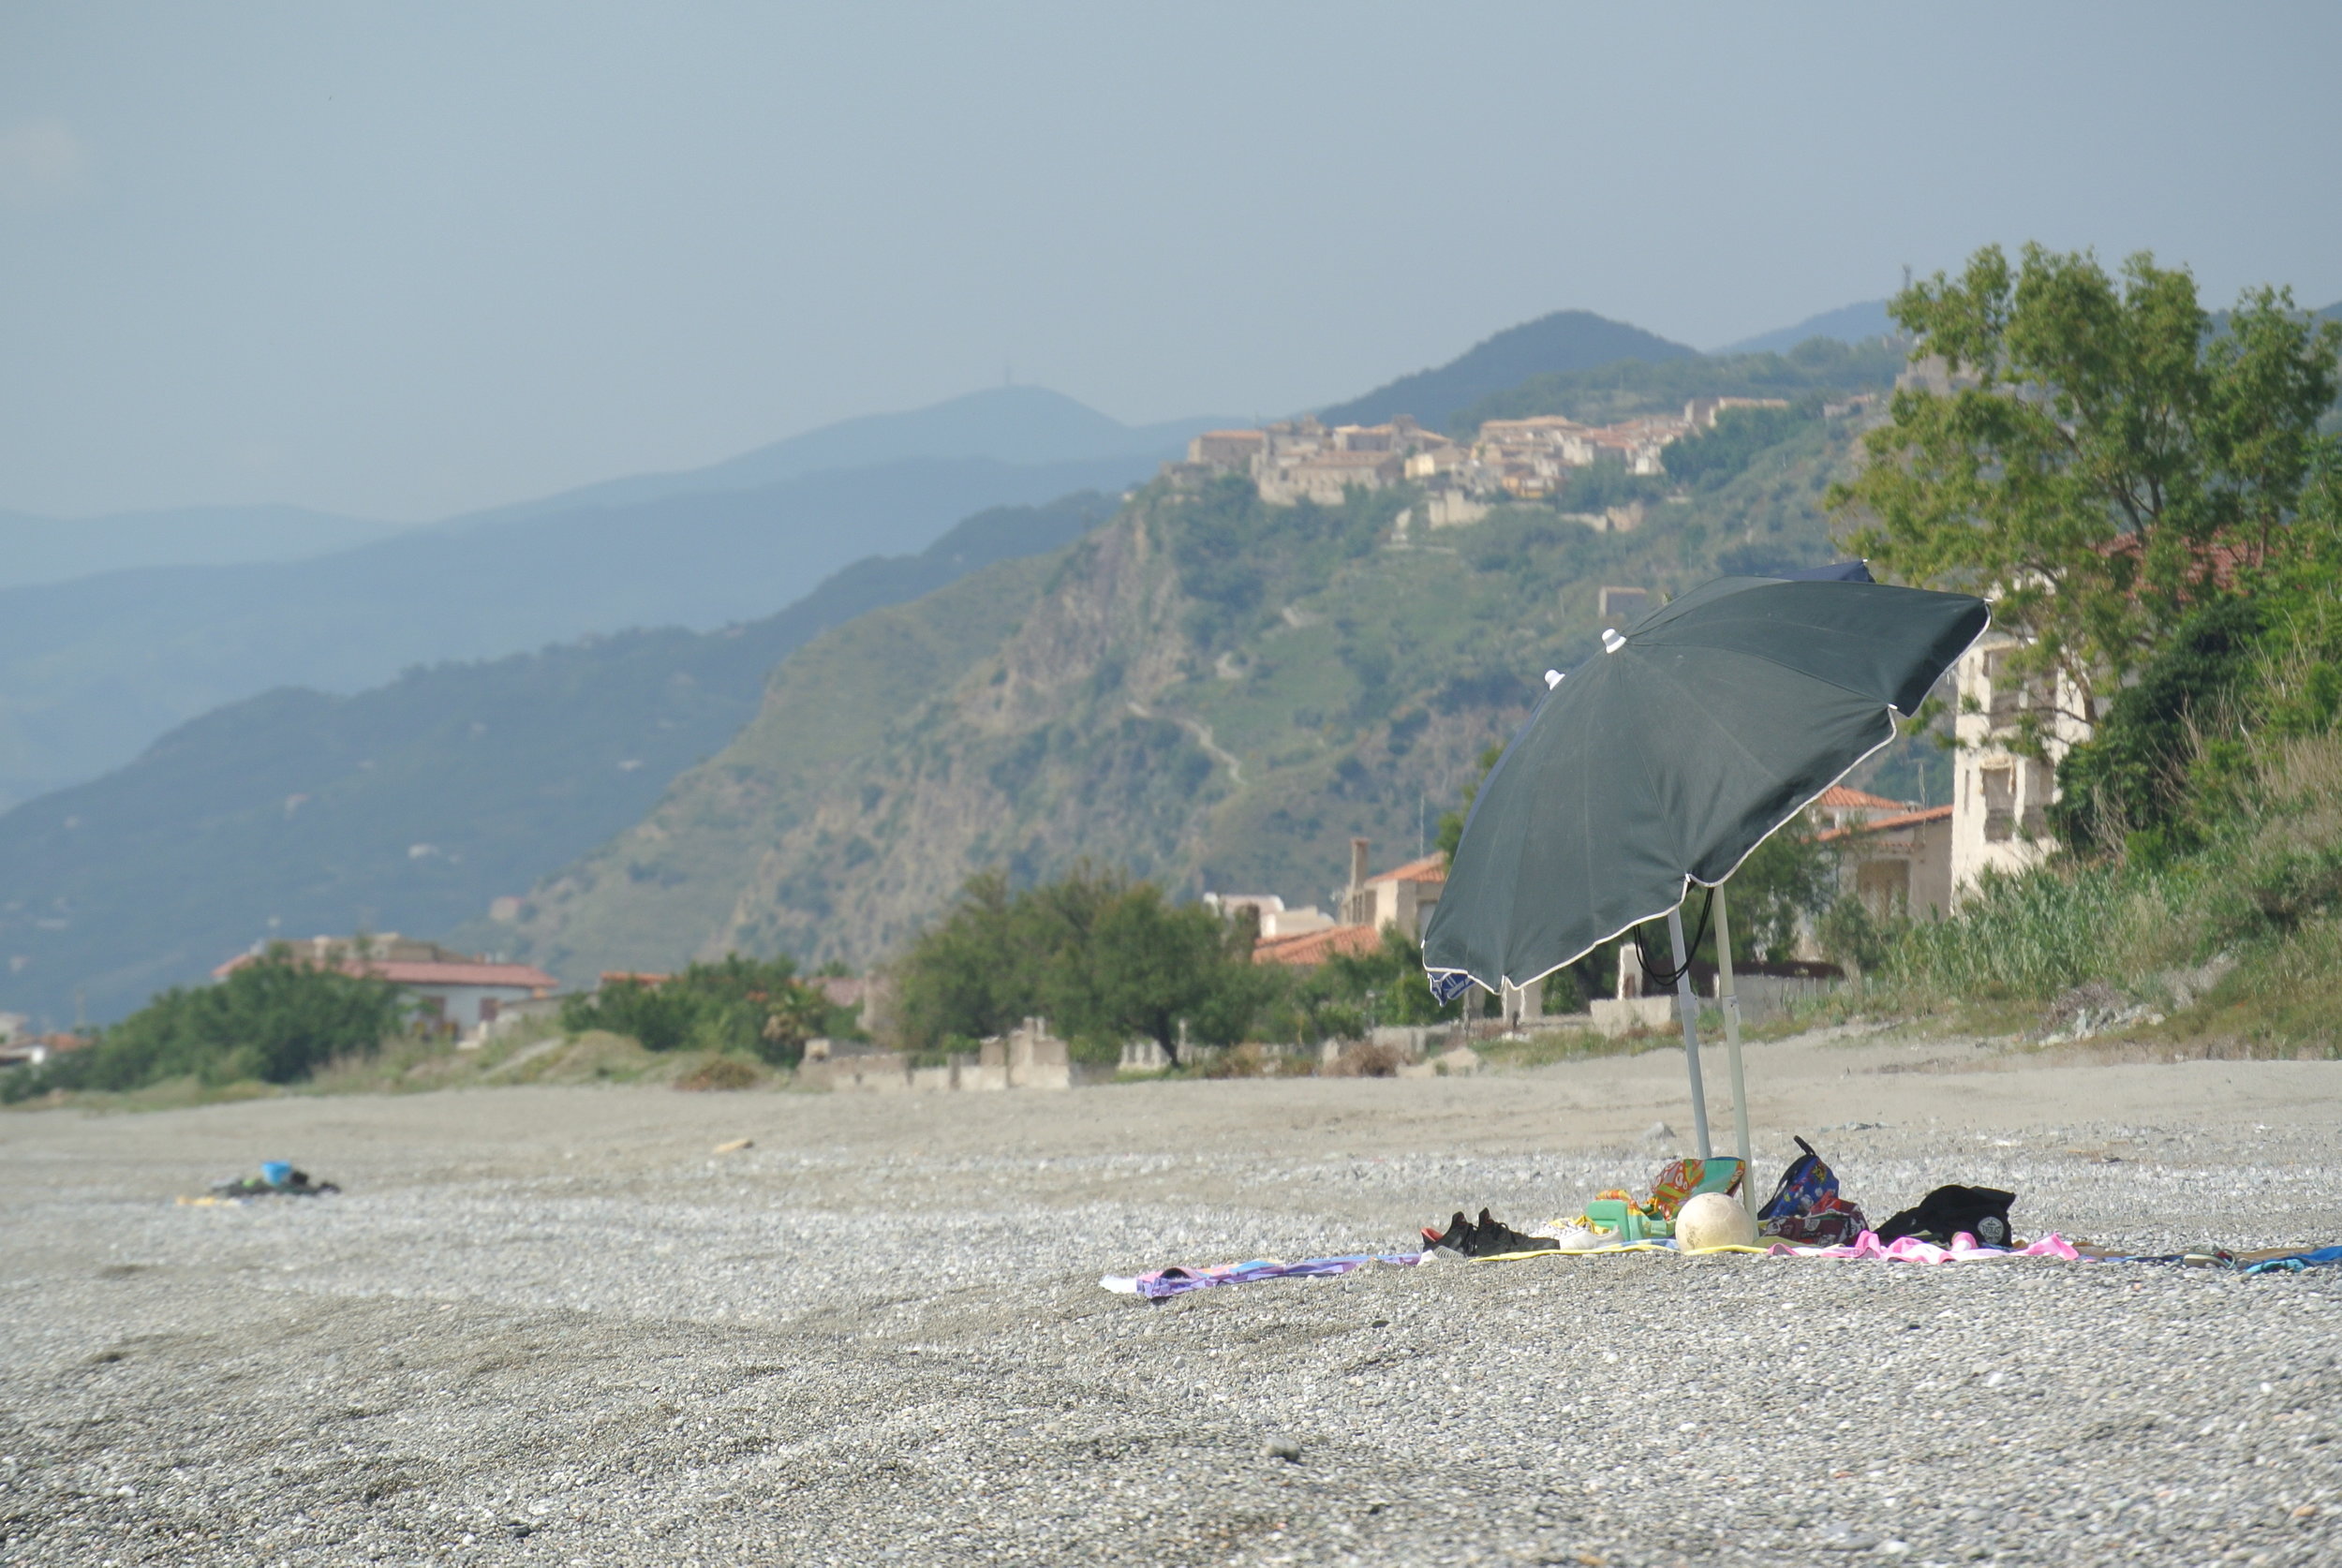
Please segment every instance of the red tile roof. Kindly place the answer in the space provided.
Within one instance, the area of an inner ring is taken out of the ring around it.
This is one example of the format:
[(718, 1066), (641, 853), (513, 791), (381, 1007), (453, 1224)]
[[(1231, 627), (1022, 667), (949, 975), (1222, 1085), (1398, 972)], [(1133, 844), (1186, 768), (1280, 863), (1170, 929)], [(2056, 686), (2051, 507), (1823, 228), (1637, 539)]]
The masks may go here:
[(1841, 785), (1832, 785), (1817, 796), (1814, 804), (1825, 809), (1881, 809), (1899, 812), (1909, 809), (1907, 803)]
[[(363, 963), (348, 959), (331, 966), (344, 974), (379, 979), (400, 985), (465, 985), (551, 991), (559, 984), (554, 977), (532, 966), (468, 961), (378, 960)], [(260, 961), (260, 956), (245, 953), (214, 969), (215, 979), (223, 979), (249, 964)]]
[(1953, 806), (1944, 805), (1829, 830), (1816, 836), (1821, 841), (1828, 841), (1857, 833), (1875, 833), (1948, 820), (1953, 815)]
[(558, 984), (555, 977), (530, 965), (475, 962), (408, 961), (376, 961), (362, 967), (344, 964), (345, 972), (363, 972), (397, 984), (430, 985), (468, 985), (551, 990)]
[(1264, 939), (1254, 944), (1253, 962), (1308, 966), (1319, 964), (1340, 953), (1359, 956), (1378, 950), (1381, 944), (1381, 935), (1375, 928), (1365, 925), (1339, 925), (1318, 931), (1291, 936)]
[(1369, 884), (1387, 881), (1407, 880), (1429, 882), (1445, 882), (1447, 874), (1445, 856), (1436, 853), (1400, 865), (1367, 879)]

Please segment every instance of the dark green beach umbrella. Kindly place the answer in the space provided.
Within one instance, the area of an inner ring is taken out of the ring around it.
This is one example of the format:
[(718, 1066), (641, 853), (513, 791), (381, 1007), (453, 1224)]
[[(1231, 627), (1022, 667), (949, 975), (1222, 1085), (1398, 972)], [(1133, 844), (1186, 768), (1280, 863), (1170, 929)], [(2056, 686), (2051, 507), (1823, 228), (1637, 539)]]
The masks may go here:
[(1423, 958), (1435, 993), (1450, 1000), (1471, 986), (1529, 985), (1636, 925), (1679, 910), (1693, 883), (1722, 884), (1758, 844), (1895, 733), (1891, 709), (1908, 715), (1988, 623), (1987, 606), (1976, 598), (1860, 582), (1737, 577), (1715, 580), (1650, 613), (1624, 633), (1605, 631), (1605, 650), (1555, 684), (1481, 786), (1423, 942)]

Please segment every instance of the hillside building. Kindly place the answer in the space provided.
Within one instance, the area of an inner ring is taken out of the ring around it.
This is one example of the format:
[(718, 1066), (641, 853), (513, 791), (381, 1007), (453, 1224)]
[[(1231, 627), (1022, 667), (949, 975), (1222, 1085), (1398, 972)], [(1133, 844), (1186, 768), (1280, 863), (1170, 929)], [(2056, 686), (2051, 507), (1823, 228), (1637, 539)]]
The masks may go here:
[[(2052, 845), (2045, 811), (2057, 797), (2055, 765), (2069, 748), (2088, 739), (2091, 727), (2083, 716), (2088, 698), (2063, 676), (2028, 682), (2009, 672), (2008, 659), (2020, 645), (2014, 637), (1990, 631), (1955, 664), (1958, 748), (1950, 831), (1950, 885), (1955, 896), (1987, 869), (2012, 874), (2040, 863)], [(2020, 754), (2015, 746), (2026, 718), (2035, 720), (2045, 758)]]
[(214, 980), (223, 980), (245, 966), (264, 960), (273, 945), (298, 963), (334, 969), (346, 974), (385, 981), (409, 993), (422, 1015), (467, 1032), (495, 1023), (502, 1010), (516, 1003), (551, 997), (558, 984), (554, 977), (531, 965), (494, 962), (436, 944), (388, 933), (363, 938), (319, 937), (278, 944), (261, 944), (215, 969)]
[(1786, 408), (1791, 407), (1787, 399), (1723, 396), (1692, 399), (1685, 405), (1684, 421), (1697, 429), (1713, 429), (1720, 414), (1735, 408)]
[(1290, 912), (1274, 896), (1233, 898), (1206, 895), (1219, 908), (1276, 906), (1262, 916), (1261, 935), (1254, 950), (1254, 962), (1315, 965), (1338, 953), (1365, 954), (1379, 948), (1385, 927), (1395, 927), (1407, 940), (1417, 941), (1444, 889), (1446, 873), (1443, 855), (1432, 854), (1373, 876), (1369, 872), (1371, 841), (1352, 838), (1348, 882), (1335, 896), (1337, 918), (1329, 919), (1313, 908)]
[(1891, 799), (1836, 783), (1825, 791), (1807, 806), (1807, 817), (1816, 828), (1828, 832), (1863, 824), (1884, 818), (1901, 815), (1914, 809), (1912, 803)]
[(1337, 954), (1362, 955), (1377, 951), (1382, 941), (1380, 933), (1371, 926), (1331, 925), (1313, 932), (1263, 939), (1254, 945), (1253, 963), (1272, 963), (1312, 968)]
[(1818, 838), (1841, 848), (1841, 889), (1855, 895), (1875, 919), (1942, 919), (1951, 911), (1953, 895), (1951, 851), (1953, 806), (1885, 812), (1859, 811), (1842, 814), (1841, 824), (1823, 831)]
[(1331, 928), (1336, 923), (1314, 906), (1289, 909), (1280, 895), (1223, 895), (1207, 892), (1202, 896), (1201, 903), (1224, 918), (1232, 919), (1247, 910), (1255, 917), (1257, 936), (1261, 940), (1307, 935)]
[(1191, 465), (1220, 471), (1250, 473), (1254, 461), (1266, 451), (1266, 434), (1258, 429), (1206, 431), (1190, 439), (1188, 460)]
[(1444, 855), (1434, 854), (1412, 861), (1378, 875), (1368, 875), (1371, 841), (1361, 837), (1351, 839), (1350, 880), (1340, 900), (1341, 924), (1379, 931), (1385, 926), (1395, 926), (1411, 941), (1420, 941), (1423, 927), (1444, 892), (1446, 874)]

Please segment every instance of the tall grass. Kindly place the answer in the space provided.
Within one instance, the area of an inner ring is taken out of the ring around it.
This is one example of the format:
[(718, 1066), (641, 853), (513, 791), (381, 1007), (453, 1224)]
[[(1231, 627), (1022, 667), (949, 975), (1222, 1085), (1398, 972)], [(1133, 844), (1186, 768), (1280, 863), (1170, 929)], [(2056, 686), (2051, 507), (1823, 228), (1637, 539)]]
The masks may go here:
[(1889, 951), (1886, 974), (1900, 984), (1947, 996), (1982, 998), (2043, 998), (2106, 974), (2115, 962), (2112, 908), (2155, 893), (2127, 887), (2126, 876), (2114, 867), (2092, 867), (2066, 874), (2044, 867), (2014, 876), (1988, 876), (1951, 920), (1912, 924)]
[[(2045, 1001), (2073, 987), (2102, 982), (2144, 1001), (2194, 1009), (2201, 1019), (2226, 1017), (2225, 1028), (2275, 1041), (2330, 1042), (2342, 1032), (2342, 734), (2256, 738), (2201, 851), (2166, 865), (2056, 861), (2018, 875), (1985, 878), (1950, 920), (1907, 925), (1893, 935), (1875, 978), (1920, 1004), (2008, 999)], [(2184, 977), (2187, 968), (2217, 959), (2224, 977), (2208, 996)]]

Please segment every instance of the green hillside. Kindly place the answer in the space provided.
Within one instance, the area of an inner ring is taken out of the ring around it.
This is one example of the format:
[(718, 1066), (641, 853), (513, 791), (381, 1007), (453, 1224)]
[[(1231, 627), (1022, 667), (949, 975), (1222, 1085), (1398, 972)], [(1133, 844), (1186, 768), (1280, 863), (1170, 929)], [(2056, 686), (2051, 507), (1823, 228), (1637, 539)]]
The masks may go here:
[[(921, 555), (860, 560), (780, 614), (715, 632), (636, 630), (496, 660), (420, 668), (386, 686), (347, 697), (289, 688), (221, 708), (168, 734), (127, 767), (0, 814), (0, 862), (8, 872), (0, 908), (0, 1008), (65, 1023), (80, 1005), (99, 1021), (130, 1010), (161, 986), (199, 980), (216, 963), (265, 938), (368, 928), (437, 937), (642, 820), (674, 776), (719, 748), (754, 715), (772, 667), (810, 638), (879, 607), (915, 599), (993, 562), (1053, 552), (1110, 513), (1112, 501), (1086, 492), (1043, 507), (999, 508), (967, 519)], [(476, 931), (481, 947), (504, 946), (502, 926)]]
[(1597, 646), (1596, 591), (1606, 584), (1676, 592), (1724, 570), (1766, 570), (1821, 561), (1831, 554), (1818, 495), (1847, 451), (1847, 423), (1811, 416), (1781, 422), (1783, 437), (1711, 488), (1654, 507), (1639, 531), (1600, 534), (1544, 508), (1505, 509), (1475, 525), (1430, 534), (1396, 525), (1419, 499), (1405, 488), (1356, 495), (1341, 508), (1264, 508), (1242, 481), (1190, 495), (1158, 484), (1051, 562), (1005, 566), (832, 632), (782, 663), (757, 717), (723, 753), (680, 778), (647, 821), (538, 891), (515, 937), (520, 951), (574, 979), (604, 968), (659, 968), (729, 948), (866, 965), (897, 949), (975, 868), (1001, 865), (1019, 882), (1052, 876), (1086, 856), (1163, 880), (1177, 892), (1263, 892), (1321, 906), (1341, 875), (1351, 835), (1375, 839), (1378, 867), (1410, 856), (1473, 771), (1478, 751), (1525, 717), (1549, 665), (1567, 669)]
[(1399, 414), (1410, 415), (1425, 425), (1438, 429), (1481, 400), (1536, 377), (1631, 362), (1699, 362), (1697, 351), (1633, 326), (1580, 310), (1560, 311), (1500, 332), (1442, 366), (1411, 374), (1348, 402), (1318, 411), (1327, 424), (1383, 422)]
[[(825, 800), (845, 789), (856, 766), (916, 730), (969, 669), (989, 658), (1038, 599), (1055, 568), (1050, 560), (1024, 559), (995, 565), (914, 603), (867, 614), (809, 643), (773, 671), (756, 718), (719, 755), (684, 775), (645, 819), (531, 894), (516, 928), (477, 924), (456, 933), (459, 940), (493, 941), (581, 984), (604, 969), (669, 969), (719, 947), (750, 880), (768, 874), (769, 848), (803, 828)], [(867, 857), (848, 850), (853, 866)]]

